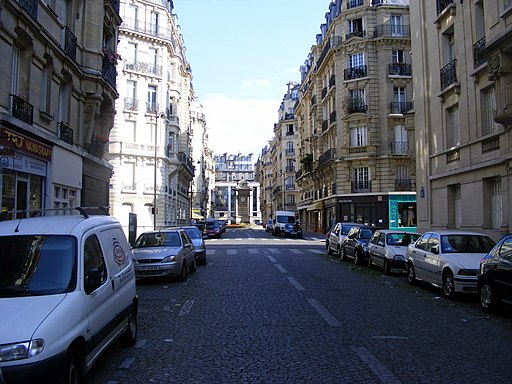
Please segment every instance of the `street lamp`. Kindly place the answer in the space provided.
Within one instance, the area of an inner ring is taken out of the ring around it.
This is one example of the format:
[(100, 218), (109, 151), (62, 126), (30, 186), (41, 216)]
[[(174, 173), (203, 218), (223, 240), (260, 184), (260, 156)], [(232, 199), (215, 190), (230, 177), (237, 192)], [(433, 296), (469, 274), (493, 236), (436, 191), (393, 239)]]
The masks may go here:
[(158, 128), (158, 119), (159, 117), (163, 117), (165, 116), (163, 112), (161, 113), (157, 113), (155, 119), (155, 134), (154, 157), (154, 185), (153, 208), (154, 230), (156, 230), (157, 224), (157, 174), (158, 154), (157, 150)]

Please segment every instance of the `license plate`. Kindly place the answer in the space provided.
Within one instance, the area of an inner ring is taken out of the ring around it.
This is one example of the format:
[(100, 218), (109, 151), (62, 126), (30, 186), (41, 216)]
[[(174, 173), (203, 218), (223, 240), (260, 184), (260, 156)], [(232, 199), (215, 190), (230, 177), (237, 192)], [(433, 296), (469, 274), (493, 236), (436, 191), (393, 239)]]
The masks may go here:
[(140, 266), (136, 268), (141, 271), (155, 270), (159, 270), (161, 268), (158, 266)]

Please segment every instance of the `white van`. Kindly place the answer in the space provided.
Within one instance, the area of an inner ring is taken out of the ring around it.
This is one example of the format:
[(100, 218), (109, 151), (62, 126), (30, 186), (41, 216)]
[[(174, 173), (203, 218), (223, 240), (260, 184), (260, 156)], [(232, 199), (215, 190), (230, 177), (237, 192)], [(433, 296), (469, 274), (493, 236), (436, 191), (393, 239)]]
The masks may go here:
[(274, 211), (272, 220), (273, 226), (272, 231), (273, 235), (278, 236), (287, 237), (285, 236), (301, 238), (302, 236), (302, 230), (298, 224), (295, 212), (291, 211)]
[(89, 216), (82, 210), (82, 215), (51, 216), (11, 220), (0, 222), (0, 367), (6, 383), (36, 383), (47, 382), (82, 383), (84, 376), (103, 351), (117, 338), (125, 345), (136, 344), (138, 301), (136, 290), (132, 252), (119, 221), (109, 216)]

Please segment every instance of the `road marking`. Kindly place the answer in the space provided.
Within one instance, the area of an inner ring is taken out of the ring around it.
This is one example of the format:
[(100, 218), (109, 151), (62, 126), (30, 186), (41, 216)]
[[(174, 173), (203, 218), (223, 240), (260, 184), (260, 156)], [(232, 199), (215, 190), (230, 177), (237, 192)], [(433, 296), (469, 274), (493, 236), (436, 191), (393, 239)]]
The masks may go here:
[(228, 249), (227, 251), (227, 255), (237, 255), (238, 253), (239, 252), (235, 249)]
[(135, 358), (125, 358), (118, 367), (118, 369), (129, 369), (134, 362), (135, 362)]
[(134, 347), (137, 348), (142, 348), (146, 345), (147, 341), (147, 339), (138, 339)]
[(312, 253), (315, 254), (319, 254), (317, 255), (323, 254), (321, 255), (325, 254), (325, 252), (321, 250), (315, 249), (308, 249), (307, 251)]
[(188, 315), (190, 312), (195, 301), (196, 300), (186, 300), (179, 312), (178, 315), (179, 317)]
[(394, 335), (388, 336), (383, 335), (381, 336), (372, 336), (373, 339), (391, 340), (395, 339), (398, 340), (407, 340), (408, 338), (409, 337), (399, 336), (392, 336)]
[(362, 361), (367, 364), (374, 374), (379, 378), (382, 383), (387, 384), (399, 384), (401, 383), (381, 362), (376, 359), (374, 355), (369, 352), (366, 348), (362, 347), (356, 347), (352, 348)]
[(288, 271), (283, 267), (279, 264), (274, 264), (278, 270), (282, 273), (288, 273)]
[(259, 254), (259, 250), (256, 248), (249, 248), (248, 250), (249, 254)]
[(295, 249), (290, 249), (290, 253), (291, 251), (292, 253), (300, 255), (301, 255), (305, 253), (301, 250)]
[(328, 324), (334, 327), (340, 327), (341, 323), (321, 304), (316, 299), (312, 298), (308, 298), (307, 300), (320, 315), (325, 319)]
[(276, 263), (277, 262), (275, 258), (271, 256), (267, 256), (269, 260), (273, 263)]
[(279, 250), (274, 248), (270, 248), (269, 251), (271, 253), (275, 254), (279, 254), (282, 252)]
[(210, 248), (207, 252), (208, 255), (215, 255), (216, 251), (216, 249), (211, 249), (210, 251)]
[(290, 282), (296, 289), (300, 291), (304, 291), (305, 289), (296, 279), (291, 276), (287, 276), (287, 277)]

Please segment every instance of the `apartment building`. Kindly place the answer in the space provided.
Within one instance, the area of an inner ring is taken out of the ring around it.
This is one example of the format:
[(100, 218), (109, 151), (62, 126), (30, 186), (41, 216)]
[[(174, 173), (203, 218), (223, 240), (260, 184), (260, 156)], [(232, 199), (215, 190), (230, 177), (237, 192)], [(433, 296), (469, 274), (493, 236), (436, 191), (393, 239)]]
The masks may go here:
[(192, 139), (192, 124), (200, 126), (196, 133), (202, 136), (203, 117), (200, 109), (191, 117), (191, 103), (195, 100), (192, 84), (192, 74), (185, 55), (184, 40), (173, 12), (173, 2), (165, 0), (120, 1), (120, 13), (123, 21), (119, 28), (119, 40), (118, 51), (120, 55), (117, 81), (119, 97), (116, 103), (117, 113), (109, 144), (109, 160), (113, 168), (110, 195), (112, 214), (120, 220), (124, 227), (128, 229), (129, 217), (136, 218), (137, 232), (169, 226), (190, 224), (192, 209), (192, 185), (194, 170), (191, 147)]
[(297, 147), (298, 142), (297, 121), (294, 111), (297, 103), (300, 85), (294, 82), (289, 82), (288, 87), (278, 111), (278, 123), (274, 124), (274, 137), (272, 141), (271, 162), (271, 169), (270, 167), (273, 206), (274, 210), (286, 210), (296, 212), (297, 208), (296, 202), (298, 191), (295, 179), (297, 168), (296, 161), (298, 152)]
[(512, 66), (512, 0), (495, 0), (491, 1), (475, 0), (465, 1), (438, 0), (430, 2), (410, 2), (411, 23), (417, 27), (412, 40), (412, 62), (415, 73), (423, 75), (414, 77), (415, 119), (417, 146), (418, 229), (423, 230), (430, 228), (452, 228), (482, 231), (497, 239), (503, 234), (511, 231), (511, 142)]
[(262, 150), (260, 155), (255, 165), (255, 181), (259, 183), (260, 187), (260, 208), (262, 221), (264, 222), (272, 217), (273, 207), (275, 206), (272, 186), (273, 180), (272, 153), (275, 152), (275, 142), (276, 138), (274, 136)]
[(252, 152), (248, 155), (240, 154), (225, 154), (214, 156), (215, 168), (215, 183), (213, 201), (213, 208), (212, 217), (219, 219), (225, 220), (230, 224), (253, 224), (261, 221), (260, 204), (260, 185), (255, 179), (255, 169)]
[(324, 233), (337, 221), (351, 221), (386, 227), (416, 229), (415, 156), (413, 110), (413, 75), (410, 56), (411, 46), (411, 35), (408, 0), (333, 0), (330, 4), (316, 42), (302, 67), (299, 100), (295, 110), (298, 127), (298, 162), (300, 166), (296, 174), (296, 182), (300, 191), (297, 201), (297, 209), (303, 228)]
[[(2, 212), (83, 206), (108, 206), (110, 180), (112, 169), (105, 157), (105, 146), (114, 122), (115, 101), (118, 97), (116, 78), (118, 27), (121, 22), (118, 1), (67, 1), (7, 0), (1, 2), (0, 23), (0, 72), (2, 80), (0, 98), (0, 195)], [(12, 218), (27, 216), (25, 211), (2, 215)]]

